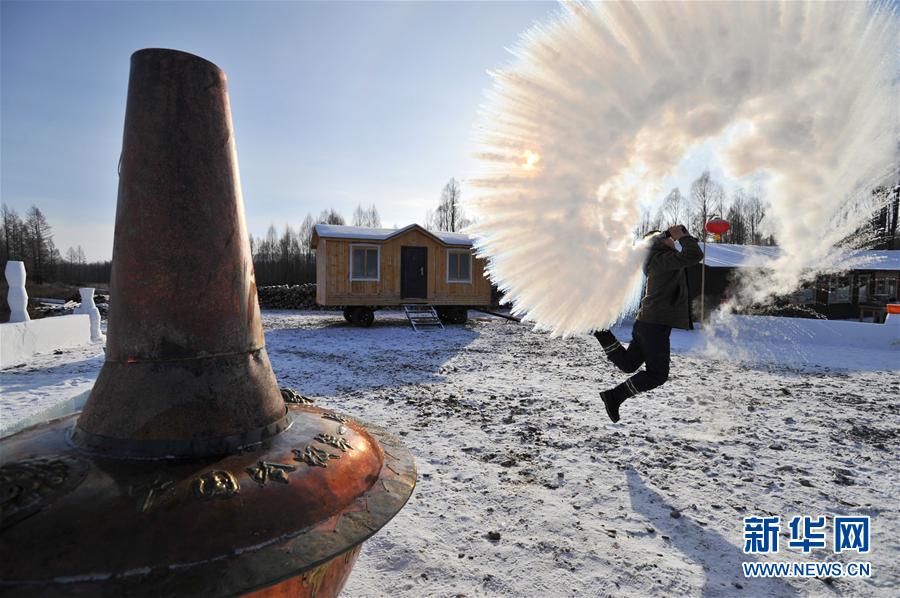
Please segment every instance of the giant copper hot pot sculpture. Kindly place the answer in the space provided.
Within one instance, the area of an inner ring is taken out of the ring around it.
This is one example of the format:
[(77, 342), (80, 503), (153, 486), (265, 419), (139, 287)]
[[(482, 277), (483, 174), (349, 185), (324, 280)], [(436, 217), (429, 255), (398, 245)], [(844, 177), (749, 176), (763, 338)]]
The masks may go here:
[(343, 586), (363, 541), (389, 521), (407, 501), (416, 482), (412, 455), (397, 439), (382, 430), (310, 404), (295, 392), (279, 389), (266, 352), (245, 222), (225, 74), (216, 65), (188, 53), (148, 48), (132, 55), (118, 193), (106, 362), (82, 412), (13, 434), (0, 442), (0, 593), (14, 595), (258, 595), (334, 596)]

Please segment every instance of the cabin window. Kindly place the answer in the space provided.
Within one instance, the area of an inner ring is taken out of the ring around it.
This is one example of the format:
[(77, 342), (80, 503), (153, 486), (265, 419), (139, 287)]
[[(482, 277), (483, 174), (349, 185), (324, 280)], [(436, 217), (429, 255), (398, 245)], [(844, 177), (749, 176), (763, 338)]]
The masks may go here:
[(857, 303), (867, 303), (869, 300), (869, 291), (868, 293), (870, 279), (870, 275), (858, 275), (856, 282), (857, 290)]
[(815, 288), (807, 284), (802, 286), (802, 287), (794, 292), (791, 296), (791, 303), (804, 305), (809, 304), (814, 304), (816, 301), (816, 292)]
[(895, 275), (891, 274), (874, 274), (874, 294), (880, 301), (889, 301), (896, 300), (897, 296), (897, 279)]
[(447, 282), (467, 283), (471, 282), (471, 253), (469, 250), (455, 251), (448, 251)]
[(851, 287), (849, 277), (845, 276), (833, 276), (830, 280), (829, 285), (828, 304), (834, 304), (851, 303), (850, 294)]
[(352, 245), (351, 250), (350, 277), (351, 281), (378, 281), (380, 278), (380, 246), (366, 246)]

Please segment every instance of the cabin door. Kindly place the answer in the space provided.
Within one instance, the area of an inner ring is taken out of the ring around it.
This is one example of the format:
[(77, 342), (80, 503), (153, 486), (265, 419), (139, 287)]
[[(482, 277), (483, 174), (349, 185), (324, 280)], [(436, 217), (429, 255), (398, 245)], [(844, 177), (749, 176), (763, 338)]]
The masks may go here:
[(401, 299), (427, 299), (427, 247), (401, 246)]

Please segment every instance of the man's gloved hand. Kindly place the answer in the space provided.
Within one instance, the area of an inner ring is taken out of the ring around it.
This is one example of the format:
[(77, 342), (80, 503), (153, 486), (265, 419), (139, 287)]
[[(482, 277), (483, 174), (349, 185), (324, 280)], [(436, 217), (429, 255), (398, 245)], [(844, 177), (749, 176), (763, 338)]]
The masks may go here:
[(678, 224), (668, 229), (668, 234), (674, 241), (678, 241), (682, 237), (688, 235), (688, 231), (684, 225)]

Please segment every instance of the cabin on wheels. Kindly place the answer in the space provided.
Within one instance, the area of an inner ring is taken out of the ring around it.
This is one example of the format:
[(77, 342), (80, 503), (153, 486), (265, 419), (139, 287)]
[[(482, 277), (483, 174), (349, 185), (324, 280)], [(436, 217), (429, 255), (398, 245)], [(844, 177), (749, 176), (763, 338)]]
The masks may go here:
[(485, 276), (485, 260), (474, 255), (472, 239), (463, 234), (427, 230), (416, 223), (400, 229), (383, 229), (317, 224), (311, 240), (311, 247), (316, 250), (316, 301), (318, 305), (344, 307), (344, 318), (357, 325), (368, 326), (374, 319), (374, 311), (380, 308), (414, 304), (434, 306), (438, 316), (446, 323), (463, 323), (467, 320), (467, 308), (489, 306), (491, 301), (491, 284)]

